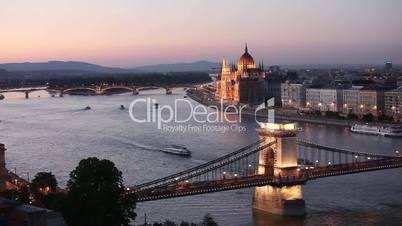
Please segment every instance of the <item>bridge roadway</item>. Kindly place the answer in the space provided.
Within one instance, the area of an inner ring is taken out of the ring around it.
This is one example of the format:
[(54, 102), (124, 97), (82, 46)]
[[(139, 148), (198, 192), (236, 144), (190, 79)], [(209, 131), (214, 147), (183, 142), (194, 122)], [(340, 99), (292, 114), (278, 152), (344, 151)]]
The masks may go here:
[(233, 190), (250, 187), (270, 185), (278, 186), (291, 185), (305, 183), (307, 177), (300, 177), (284, 178), (280, 181), (276, 178), (271, 177), (263, 175), (251, 175), (246, 177), (238, 177), (218, 180), (210, 181), (202, 181), (191, 183), (188, 182), (183, 184), (174, 184), (164, 187), (158, 187), (153, 189), (140, 191), (135, 193), (138, 202), (142, 202), (155, 200), (164, 199), (187, 196), (200, 194), (217, 192), (222, 191)]
[(0, 93), (15, 92), (30, 92), (42, 90), (47, 90), (47, 87), (26, 87), (28, 88), (24, 88), (8, 89), (2, 89), (1, 88)]
[(326, 146), (309, 141), (301, 139), (297, 139), (297, 144), (302, 146), (309, 147), (317, 149), (322, 150), (339, 153), (350, 155), (361, 156), (376, 158), (394, 158), (394, 156), (384, 155), (372, 153), (363, 152), (359, 152), (350, 150), (343, 149), (329, 146)]
[(402, 167), (402, 157), (395, 157), (381, 160), (373, 160), (365, 162), (357, 162), (350, 164), (344, 164), (322, 167), (318, 167), (306, 166), (298, 175), (273, 177), (274, 176), (260, 175), (256, 174), (243, 177), (236, 177), (232, 178), (208, 181), (199, 181), (191, 183), (187, 181), (183, 183), (179, 183), (155, 187), (135, 192), (138, 202), (142, 202), (186, 196), (223, 191), (232, 190), (258, 186), (264, 186), (268, 185), (280, 187), (285, 186), (301, 184), (305, 184), (309, 180), (317, 179), (327, 177), (337, 176), (372, 171)]
[[(315, 149), (321, 149), (327, 152), (338, 153), (360, 157), (351, 159), (352, 162), (340, 162), (321, 166), (310, 161), (310, 164), (300, 165), (290, 172), (283, 171), (277, 176), (257, 174), (257, 167), (252, 172), (248, 171), (246, 175), (242, 174), (235, 174), (232, 172), (231, 176), (226, 174), (222, 176), (222, 168), (248, 157), (274, 145), (277, 142), (264, 143), (265, 139), (260, 140), (234, 152), (193, 168), (143, 184), (131, 187), (128, 193), (135, 193), (138, 202), (142, 202), (163, 199), (193, 195), (245, 188), (250, 187), (270, 185), (280, 187), (289, 185), (304, 184), (308, 181), (321, 178), (351, 174), (395, 168), (402, 167), (402, 157), (383, 155), (353, 151), (325, 146), (302, 140), (298, 140), (299, 145), (311, 147)], [(211, 177), (203, 177), (201, 176), (213, 172)], [(364, 158), (363, 162), (360, 158)]]
[(337, 176), (365, 172), (389, 169), (402, 167), (402, 157), (394, 157), (390, 158), (375, 160), (371, 160), (363, 162), (358, 162), (343, 164), (335, 165), (331, 165), (323, 167), (316, 167), (310, 168), (306, 170), (308, 175), (308, 180), (317, 179), (327, 177)]
[(134, 186), (129, 189), (132, 190), (142, 190), (151, 188), (163, 185), (169, 185), (167, 184), (177, 183), (177, 181), (182, 181), (202, 174), (209, 171), (214, 170), (222, 166), (252, 154), (260, 151), (274, 144), (274, 142), (269, 143), (262, 146), (260, 146), (266, 139), (261, 139), (251, 144), (239, 149), (236, 151), (223, 156), (206, 163), (172, 175), (155, 180), (139, 185)]

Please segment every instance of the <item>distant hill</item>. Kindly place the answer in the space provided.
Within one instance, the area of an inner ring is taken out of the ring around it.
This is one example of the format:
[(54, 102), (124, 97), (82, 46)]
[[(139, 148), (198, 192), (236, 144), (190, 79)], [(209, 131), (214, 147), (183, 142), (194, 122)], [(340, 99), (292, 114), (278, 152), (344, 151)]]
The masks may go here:
[(186, 63), (162, 64), (142, 66), (141, 66), (133, 68), (134, 69), (142, 71), (155, 72), (167, 72), (196, 71), (209, 71), (218, 69), (221, 65), (219, 63), (207, 61), (196, 61), (198, 62)]
[(132, 73), (155, 72), (182, 72), (209, 71), (214, 70), (220, 67), (220, 64), (218, 63), (206, 61), (199, 61), (191, 63), (158, 64), (154, 65), (141, 66), (128, 69), (116, 67), (107, 67), (99, 65), (89, 63), (85, 62), (73, 61), (51, 61), (47, 62), (35, 62), (13, 63), (8, 63), (0, 64), (0, 68), (13, 72), (27, 72), (28, 74), (49, 73), (54, 73), (58, 74), (61, 72), (65, 73), (66, 72), (73, 74), (94, 73)]
[(142, 72), (135, 69), (125, 69), (114, 67), (106, 67), (94, 64), (84, 62), (74, 61), (50, 61), (48, 62), (44, 62), (32, 63), (28, 62), (22, 63), (10, 63), (0, 64), (0, 68), (10, 71), (66, 71), (64, 70), (73, 71), (89, 72), (106, 73), (133, 73)]
[(0, 78), (8, 77), (16, 75), (12, 72), (8, 71), (1, 68), (0, 69)]

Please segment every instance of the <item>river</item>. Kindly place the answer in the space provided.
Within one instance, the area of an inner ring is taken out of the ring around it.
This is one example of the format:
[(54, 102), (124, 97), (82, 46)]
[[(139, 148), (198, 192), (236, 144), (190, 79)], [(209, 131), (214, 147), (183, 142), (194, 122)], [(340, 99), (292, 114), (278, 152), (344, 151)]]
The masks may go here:
[[(69, 173), (81, 159), (92, 156), (109, 159), (123, 172), (125, 184), (130, 185), (138, 184), (189, 168), (216, 158), (258, 140), (255, 130), (257, 124), (252, 117), (243, 117), (238, 126), (247, 131), (203, 131), (172, 132), (158, 129), (155, 123), (136, 123), (131, 120), (127, 109), (123, 110), (119, 109), (120, 105), (128, 107), (133, 100), (140, 98), (152, 98), (161, 106), (167, 105), (172, 106), (176, 98), (182, 98), (185, 93), (183, 89), (175, 89), (173, 95), (165, 95), (163, 90), (147, 90), (136, 96), (125, 94), (105, 96), (80, 96), (50, 97), (44, 90), (30, 93), (30, 99), (24, 100), (24, 93), (5, 93), (5, 99), (0, 101), (0, 142), (7, 146), (6, 159), (8, 168), (14, 170), (23, 177), (32, 176), (41, 171), (53, 171), (62, 187), (68, 182)], [(338, 225), (402, 225), (402, 169), (388, 170), (322, 179), (309, 182), (303, 187), (308, 213), (305, 218), (290, 218), (252, 212), (253, 188), (143, 203), (139, 203), (136, 211), (139, 215), (134, 223), (143, 223), (145, 213), (149, 222), (160, 221), (167, 219), (178, 221), (182, 220), (199, 222), (206, 213), (211, 213), (220, 225), (229, 226), (255, 225), (259, 226)], [(402, 139), (350, 133), (347, 127), (315, 125), (298, 123), (301, 130), (298, 137), (319, 143), (359, 151), (392, 154), (402, 147)], [(193, 152), (192, 158), (184, 158), (159, 152), (162, 148), (174, 144), (184, 145)], [(145, 107), (134, 112), (140, 118), (145, 116)], [(181, 106), (178, 112), (188, 112), (187, 106)], [(91, 110), (82, 110), (87, 106), (91, 106)], [(188, 124), (197, 124), (193, 119)], [(218, 125), (229, 125), (225, 122)], [(195, 105), (199, 105), (188, 98)]]

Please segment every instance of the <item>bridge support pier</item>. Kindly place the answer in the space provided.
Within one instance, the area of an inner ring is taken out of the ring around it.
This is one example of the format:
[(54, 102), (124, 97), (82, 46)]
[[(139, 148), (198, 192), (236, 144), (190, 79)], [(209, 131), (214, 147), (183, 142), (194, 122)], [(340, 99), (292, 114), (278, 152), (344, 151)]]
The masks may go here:
[(138, 95), (139, 93), (138, 88), (134, 87), (132, 93), (134, 95)]
[(25, 91), (25, 99), (29, 99), (29, 91)]
[(300, 171), (297, 164), (297, 141), (296, 139), (297, 131), (293, 123), (280, 124), (272, 123), (263, 123), (261, 127), (256, 130), (262, 138), (265, 138), (265, 142), (260, 145), (276, 141), (272, 148), (260, 151), (259, 160), (259, 165), (257, 170), (257, 174), (264, 175), (268, 177), (272, 177), (277, 182), (277, 186), (269, 186), (256, 187), (253, 198), (253, 209), (279, 215), (292, 216), (300, 216), (305, 215), (305, 202), (303, 198), (301, 183), (297, 180), (301, 178)]
[(297, 185), (281, 187), (272, 186), (256, 187), (253, 198), (253, 209), (256, 210), (266, 212), (273, 214), (287, 216), (302, 216), (306, 214), (305, 207), (305, 202), (303, 198), (301, 185)]

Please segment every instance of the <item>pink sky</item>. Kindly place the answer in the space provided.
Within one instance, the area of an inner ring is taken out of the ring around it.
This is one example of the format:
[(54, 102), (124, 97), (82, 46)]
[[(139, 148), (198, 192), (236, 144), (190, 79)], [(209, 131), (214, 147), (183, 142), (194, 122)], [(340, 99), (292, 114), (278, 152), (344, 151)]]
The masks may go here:
[(220, 61), (224, 56), (235, 62), (243, 51), (244, 42), (248, 42), (250, 51), (256, 60), (264, 60), (266, 65), (277, 64), (383, 63), (385, 58), (402, 65), (402, 0), (333, 0), (329, 1), (315, 0), (298, 1), (290, 0), (223, 0), (219, 1), (207, 0), (80, 0), (13, 0), (0, 2), (0, 63), (13, 62), (60, 60), (79, 60), (111, 66), (127, 67), (148, 64), (182, 62), (201, 60)]

